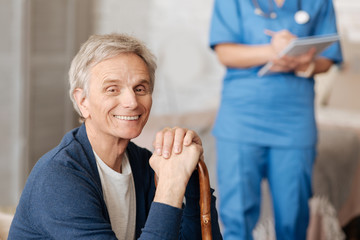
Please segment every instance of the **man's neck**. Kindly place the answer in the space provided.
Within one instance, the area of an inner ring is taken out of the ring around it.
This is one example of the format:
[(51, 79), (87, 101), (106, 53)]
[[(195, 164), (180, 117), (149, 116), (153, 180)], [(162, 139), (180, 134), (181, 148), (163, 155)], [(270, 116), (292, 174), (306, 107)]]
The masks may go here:
[(86, 127), (88, 138), (93, 149), (103, 162), (115, 171), (121, 173), (122, 160), (124, 156), (129, 140), (125, 139), (114, 138), (114, 137), (108, 135), (102, 134), (92, 130), (90, 126), (86, 125)]

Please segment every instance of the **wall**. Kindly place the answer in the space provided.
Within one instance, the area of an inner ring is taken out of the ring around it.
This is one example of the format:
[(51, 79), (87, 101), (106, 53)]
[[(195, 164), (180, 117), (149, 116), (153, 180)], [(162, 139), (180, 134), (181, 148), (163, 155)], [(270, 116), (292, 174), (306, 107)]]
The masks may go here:
[(17, 196), (17, 190), (19, 185), (19, 181), (17, 172), (19, 165), (19, 158), (23, 156), (21, 154), (23, 140), (20, 135), (20, 124), (21, 120), (20, 105), (22, 89), (19, 78), (19, 74), (21, 70), (19, 66), (21, 54), (19, 50), (20, 45), (19, 41), (21, 34), (18, 30), (20, 28), (19, 13), (14, 10), (19, 5), (19, 1), (1, 1), (0, 3), (0, 29), (2, 36), (0, 39), (0, 70), (1, 74), (0, 85), (0, 133), (1, 131), (0, 145), (0, 204), (7, 205), (13, 203)]
[(1, 119), (0, 130), (1, 134), (0, 143), (0, 205), (16, 205), (26, 179), (33, 166), (42, 155), (58, 144), (64, 133), (76, 125), (76, 119), (68, 95), (68, 86), (67, 73), (70, 62), (80, 44), (88, 37), (92, 25), (90, 15), (92, 7), (90, 0), (16, 0), (10, 1), (0, 0), (0, 30), (2, 34), (0, 41), (0, 69), (2, 78), (0, 82), (0, 99)]
[(90, 18), (89, 13), (92, 10), (91, 1), (77, 0), (54, 0), (50, 1), (44, 0), (33, 0), (28, 2), (26, 8), (28, 12), (28, 19), (26, 27), (30, 30), (26, 38), (27, 42), (25, 47), (27, 52), (26, 61), (26, 81), (28, 85), (28, 92), (27, 96), (28, 100), (24, 103), (28, 110), (28, 126), (29, 132), (27, 135), (28, 140), (29, 168), (31, 168), (42, 155), (49, 150), (57, 145), (65, 133), (76, 125), (76, 121), (71, 102), (69, 98), (68, 89), (68, 77), (67, 73), (70, 65), (70, 61), (78, 49), (81, 41), (86, 40), (91, 30)]
[(153, 114), (175, 114), (211, 110), (217, 107), (219, 100), (222, 76), (224, 73), (224, 69), (218, 62), (213, 52), (208, 46), (208, 36), (209, 24), (212, 8), (212, 1), (202, 0), (195, 1), (187, 0), (165, 1), (167, 0), (153, 0), (150, 16), (150, 24), (149, 43), (158, 58), (158, 66), (156, 89), (154, 96), (154, 105)]
[(147, 44), (157, 57), (158, 64), (152, 113), (154, 115), (181, 113), (209, 110), (215, 108), (218, 104), (221, 80), (223, 69), (218, 63), (214, 54), (207, 46), (208, 27), (212, 6), (212, 1), (202, 0), (195, 1), (185, 0), (175, 0), (171, 1), (165, 0), (150, 0), (127, 1), (109, 0), (101, 1), (97, 0), (95, 10), (95, 32), (102, 33), (120, 32), (131, 34), (140, 38)]

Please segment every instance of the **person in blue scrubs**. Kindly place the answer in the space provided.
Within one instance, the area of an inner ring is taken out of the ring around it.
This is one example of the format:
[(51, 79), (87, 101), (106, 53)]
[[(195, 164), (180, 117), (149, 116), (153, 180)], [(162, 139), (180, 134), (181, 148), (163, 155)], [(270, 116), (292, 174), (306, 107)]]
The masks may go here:
[[(252, 239), (252, 233), (259, 218), (261, 198), (261, 182), (264, 177), (268, 180), (272, 196), (276, 235), (277, 240), (286, 240), (305, 239), (309, 218), (308, 200), (312, 196), (311, 181), (313, 165), (316, 153), (317, 132), (314, 114), (314, 74), (326, 72), (334, 63), (338, 64), (342, 62), (340, 43), (333, 44), (316, 57), (313, 49), (297, 57), (284, 56), (279, 59), (278, 55), (294, 38), (337, 33), (336, 20), (332, 0), (215, 0), (210, 29), (210, 46), (216, 53), (219, 60), (227, 69), (222, 88), (222, 97), (213, 132), (216, 138), (217, 154), (217, 163), (220, 209), (220, 214), (224, 227), (224, 239)], [(269, 61), (273, 61), (272, 74), (259, 77), (258, 70)]]

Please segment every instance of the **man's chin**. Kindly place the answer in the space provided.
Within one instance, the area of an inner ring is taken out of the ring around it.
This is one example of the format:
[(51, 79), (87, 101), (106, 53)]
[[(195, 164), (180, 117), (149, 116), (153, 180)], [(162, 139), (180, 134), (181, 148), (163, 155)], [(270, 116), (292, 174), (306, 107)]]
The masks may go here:
[(125, 133), (119, 134), (119, 136), (120, 138), (129, 140), (133, 139), (137, 137), (141, 134), (141, 130), (139, 131), (133, 131)]

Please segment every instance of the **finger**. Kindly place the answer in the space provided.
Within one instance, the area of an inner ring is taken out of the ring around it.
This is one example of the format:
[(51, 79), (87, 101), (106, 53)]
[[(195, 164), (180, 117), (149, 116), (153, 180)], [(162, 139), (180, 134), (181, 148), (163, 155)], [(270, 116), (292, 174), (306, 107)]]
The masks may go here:
[(181, 128), (175, 128), (175, 133), (173, 146), (173, 150), (176, 154), (181, 153), (182, 149), (182, 147), (185, 135), (187, 131), (187, 129)]
[(288, 60), (288, 62), (287, 66), (289, 70), (293, 70), (299, 65), (299, 61), (296, 59), (292, 58)]
[(156, 155), (158, 154), (152, 154), (152, 155), (149, 160), (149, 163), (151, 167), (157, 175), (158, 173), (159, 175), (158, 169), (159, 171), (160, 162), (162, 158), (163, 157)]
[(265, 29), (264, 32), (266, 35), (273, 37), (276, 33), (277, 32), (267, 29)]
[(304, 64), (308, 64), (312, 62), (313, 60), (314, 54), (311, 52), (309, 52), (305, 54), (300, 56), (299, 57), (298, 59), (299, 65)]
[(285, 39), (289, 41), (294, 39), (298, 37), (297, 36), (293, 34), (289, 31), (287, 30), (282, 30), (284, 31), (280, 31), (281, 36), (285, 38)]
[(202, 144), (200, 137), (197, 134), (197, 133), (191, 130), (188, 130), (186, 133), (186, 134), (184, 138), (184, 144), (185, 146), (189, 146), (191, 143), (195, 143), (199, 145), (203, 145)]
[(285, 64), (281, 63), (277, 64), (275, 64), (271, 67), (271, 71), (276, 72), (288, 72), (290, 71), (289, 67)]
[(200, 147), (199, 150), (199, 157), (198, 161), (203, 160), (204, 160), (204, 150), (202, 146), (198, 146)]
[(162, 131), (158, 132), (157, 132), (154, 143), (153, 144), (153, 145), (155, 149), (156, 154), (159, 156), (163, 155), (162, 154), (163, 144), (163, 140), (164, 136), (163, 138), (164, 132)]
[(286, 55), (282, 57), (278, 63), (279, 65), (288, 71), (290, 71), (297, 67), (299, 64), (299, 62), (298, 57), (286, 56)]
[(311, 57), (314, 57), (316, 53), (316, 47), (315, 49), (314, 47), (310, 49), (308, 53)]
[(277, 59), (273, 61), (273, 67), (275, 68), (279, 68), (281, 69), (286, 67), (287, 65), (287, 61), (283, 59), (285, 58), (279, 58), (281, 59)]
[(174, 137), (174, 130), (170, 129), (165, 131), (163, 137), (162, 154), (164, 158), (169, 158), (171, 154), (171, 150), (173, 145)]

